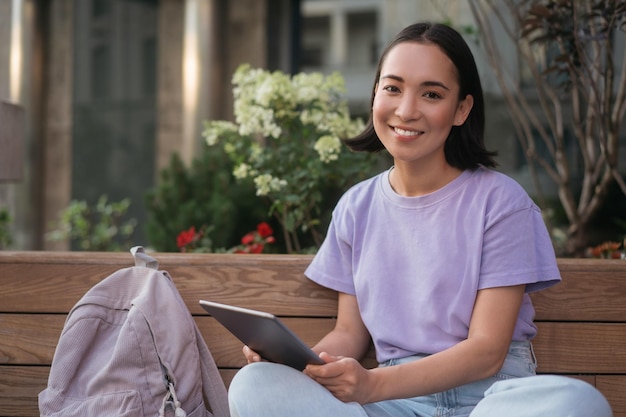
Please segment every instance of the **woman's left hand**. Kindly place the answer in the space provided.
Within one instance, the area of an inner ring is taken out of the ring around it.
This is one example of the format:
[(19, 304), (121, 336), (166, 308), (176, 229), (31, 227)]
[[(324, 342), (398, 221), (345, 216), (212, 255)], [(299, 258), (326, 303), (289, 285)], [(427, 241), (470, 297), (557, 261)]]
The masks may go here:
[(352, 358), (333, 356), (327, 353), (323, 352), (319, 356), (327, 363), (323, 365), (309, 365), (305, 368), (304, 373), (325, 387), (337, 398), (345, 402), (357, 402), (363, 404), (368, 402), (367, 399), (372, 391), (373, 382), (371, 373), (366, 369), (356, 360)]

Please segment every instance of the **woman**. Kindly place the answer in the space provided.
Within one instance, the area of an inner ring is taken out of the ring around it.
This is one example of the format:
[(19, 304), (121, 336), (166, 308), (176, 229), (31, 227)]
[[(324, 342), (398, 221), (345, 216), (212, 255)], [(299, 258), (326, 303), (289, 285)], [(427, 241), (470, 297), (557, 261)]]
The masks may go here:
[[(422, 23), (404, 28), (383, 52), (376, 73), (369, 124), (362, 134), (345, 142), (354, 150), (373, 152), (386, 149), (393, 158), (393, 168), (351, 188), (338, 202), (325, 241), (305, 274), (312, 280), (339, 292), (337, 326), (313, 348), (327, 364), (309, 366), (301, 373), (281, 365), (265, 363), (246, 346), (243, 351), (250, 363), (234, 377), (229, 396), (232, 416), (534, 416), (611, 416), (611, 410), (603, 396), (589, 384), (557, 376), (534, 376), (536, 367), (530, 341), (535, 336), (534, 311), (528, 293), (557, 284), (560, 278), (552, 245), (540, 212), (524, 190), (511, 179), (488, 168), (495, 167), (494, 154), (484, 149), (484, 107), (481, 85), (472, 53), (460, 35), (445, 25)], [(380, 366), (367, 371), (358, 363), (372, 339)]]

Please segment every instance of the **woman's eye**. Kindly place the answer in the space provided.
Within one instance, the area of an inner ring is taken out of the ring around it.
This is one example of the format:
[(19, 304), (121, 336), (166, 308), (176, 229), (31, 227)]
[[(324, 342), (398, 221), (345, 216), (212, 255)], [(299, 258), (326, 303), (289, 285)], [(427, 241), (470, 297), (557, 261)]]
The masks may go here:
[(398, 87), (392, 85), (388, 85), (383, 87), (383, 90), (389, 92), (396, 93), (400, 91)]
[(428, 92), (424, 94), (424, 98), (425, 97), (429, 99), (437, 99), (441, 98), (441, 95), (435, 92)]

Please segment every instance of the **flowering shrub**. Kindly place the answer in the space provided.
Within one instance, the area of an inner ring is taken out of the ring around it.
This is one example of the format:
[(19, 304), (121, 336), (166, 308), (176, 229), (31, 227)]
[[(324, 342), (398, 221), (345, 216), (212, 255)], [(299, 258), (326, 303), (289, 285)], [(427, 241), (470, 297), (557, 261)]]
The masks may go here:
[[(241, 182), (232, 176), (232, 172), (234, 165), (220, 147), (209, 147), (206, 143), (202, 143), (190, 164), (185, 164), (177, 153), (171, 155), (170, 164), (159, 173), (159, 179), (155, 187), (145, 194), (145, 206), (148, 213), (147, 221), (144, 228), (150, 247), (156, 251), (165, 252), (180, 251), (175, 238), (182, 231), (195, 224), (197, 230), (199, 226), (206, 225), (202, 230), (202, 240), (210, 240), (212, 247), (225, 248), (238, 244), (241, 236), (248, 232), (256, 224), (267, 219), (267, 206), (258, 203), (253, 183)], [(198, 243), (198, 247), (208, 247), (208, 243)]]
[(344, 91), (344, 80), (338, 73), (327, 76), (317, 73), (289, 75), (279, 72), (270, 72), (241, 65), (233, 76), (234, 111), (235, 123), (224, 121), (205, 121), (204, 137), (209, 146), (221, 145), (234, 164), (233, 175), (239, 180), (252, 182), (256, 189), (256, 195), (270, 202), (269, 213), (277, 219), (282, 228), (287, 252), (302, 251), (300, 240), (301, 233), (310, 233), (316, 246), (321, 243), (320, 222), (320, 205), (329, 186), (343, 189), (367, 175), (373, 170), (374, 158), (367, 154), (350, 153), (342, 144), (340, 138), (358, 134), (363, 127), (362, 120), (351, 120), (347, 104), (341, 97)]
[[(216, 252), (237, 253), (262, 253), (267, 245), (275, 242), (273, 235), (273, 230), (269, 224), (263, 222), (258, 224), (256, 230), (246, 233), (241, 240), (241, 244), (233, 247), (227, 250), (216, 250)], [(198, 230), (193, 226), (188, 229), (180, 232), (176, 239), (177, 246), (181, 252), (213, 252), (212, 241), (208, 238), (208, 231), (204, 228)]]

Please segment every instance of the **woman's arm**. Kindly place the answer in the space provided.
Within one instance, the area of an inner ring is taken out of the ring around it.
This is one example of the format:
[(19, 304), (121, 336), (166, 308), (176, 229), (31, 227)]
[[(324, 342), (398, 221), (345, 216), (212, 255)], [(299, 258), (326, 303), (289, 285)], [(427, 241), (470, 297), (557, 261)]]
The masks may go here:
[(325, 352), (333, 356), (350, 357), (359, 360), (366, 354), (370, 344), (370, 335), (363, 323), (355, 296), (343, 293), (339, 293), (338, 300), (338, 312), (337, 321), (333, 330), (318, 342), (312, 349), (317, 353)]
[(525, 289), (524, 285), (486, 289), (478, 292), (474, 307), (467, 339), (448, 349), (420, 360), (400, 365), (366, 370), (352, 360), (345, 358), (329, 358), (322, 356), (329, 364), (307, 367), (306, 373), (325, 386), (341, 400), (368, 403), (388, 399), (413, 397), (442, 391), (494, 375), (501, 367), (508, 352)]

